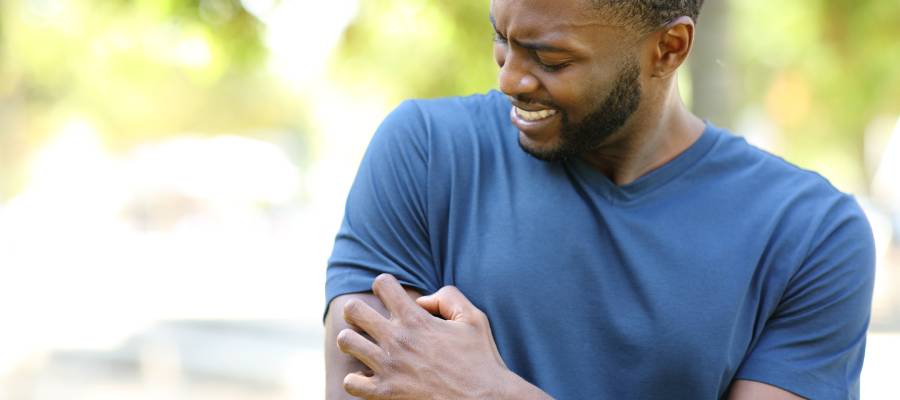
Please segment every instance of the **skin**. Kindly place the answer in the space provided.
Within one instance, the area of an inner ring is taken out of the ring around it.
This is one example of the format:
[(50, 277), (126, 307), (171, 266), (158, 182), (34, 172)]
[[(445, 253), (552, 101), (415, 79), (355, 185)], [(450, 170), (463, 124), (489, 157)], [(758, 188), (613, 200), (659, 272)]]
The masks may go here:
[[(380, 299), (370, 292), (365, 293), (357, 293), (344, 295), (337, 297), (330, 303), (328, 312), (325, 318), (325, 345), (326, 371), (326, 399), (332, 400), (356, 398), (347, 393), (343, 387), (343, 382), (348, 373), (361, 371), (368, 372), (368, 368), (358, 360), (342, 352), (337, 345), (337, 339), (338, 333), (345, 329), (353, 329), (362, 332), (359, 328), (354, 327), (344, 319), (344, 310), (346, 303), (352, 300), (364, 302), (384, 317), (389, 318), (390, 314), (384, 306)], [(414, 299), (422, 296), (417, 290), (406, 288), (407, 297)]]
[[(526, 130), (514, 116), (512, 121), (520, 130), (520, 145), (541, 152), (551, 152), (563, 146), (561, 135), (562, 125), (560, 114), (565, 113), (576, 124), (596, 109), (612, 90), (625, 65), (635, 58), (641, 70), (638, 82), (641, 88), (641, 103), (620, 129), (606, 137), (599, 145), (580, 156), (619, 185), (627, 184), (669, 161), (689, 147), (702, 134), (704, 123), (686, 109), (678, 92), (675, 73), (689, 53), (693, 42), (694, 26), (690, 18), (681, 18), (669, 27), (644, 34), (605, 19), (581, 0), (566, 0), (563, 5), (553, 1), (495, 0), (492, 5), (492, 14), (498, 34), (507, 40), (494, 44), (494, 57), (500, 67), (500, 90), (511, 98), (514, 105), (534, 110), (544, 104), (552, 104), (562, 112), (539, 126)], [(537, 43), (554, 47), (559, 51), (535, 51), (525, 48)], [(547, 71), (544, 66), (565, 64), (565, 68)], [(529, 105), (516, 99), (534, 100)]]
[[(617, 184), (627, 184), (673, 159), (698, 139), (705, 124), (685, 108), (677, 89), (676, 72), (688, 56), (694, 41), (694, 22), (685, 16), (648, 33), (629, 28), (627, 24), (605, 18), (582, 0), (493, 0), (491, 8), (492, 21), (499, 36), (494, 45), (494, 57), (500, 67), (500, 88), (515, 106), (531, 111), (554, 109), (558, 114), (536, 124), (523, 120), (511, 109), (511, 122), (520, 129), (520, 146), (531, 154), (552, 154), (567, 147), (565, 130), (584, 121), (607, 101), (628, 66), (636, 63), (640, 71), (634, 83), (639, 87), (640, 103), (620, 126), (609, 132), (598, 132), (597, 144), (576, 154)], [(445, 287), (433, 295), (422, 297), (412, 289), (403, 289), (393, 276), (381, 275), (374, 281), (372, 293), (349, 294), (333, 300), (326, 318), (326, 396), (329, 400), (350, 398), (383, 399), (546, 399), (550, 397), (506, 368), (498, 352), (486, 316), (453, 287)], [(767, 399), (797, 399), (801, 397), (760, 382), (735, 381), (727, 398), (734, 400)]]
[[(392, 275), (383, 274), (374, 280), (373, 294), (384, 306), (390, 316), (381, 314), (361, 298), (348, 297), (343, 306), (343, 318), (352, 328), (341, 329), (334, 342), (339, 350), (362, 363), (363, 369), (347, 374), (341, 382), (342, 389), (349, 395), (372, 400), (404, 399), (549, 399), (547, 395), (507, 369), (498, 352), (485, 314), (472, 305), (458, 289), (448, 286), (431, 295), (413, 299)], [(365, 337), (359, 331), (367, 333), (371, 339)]]

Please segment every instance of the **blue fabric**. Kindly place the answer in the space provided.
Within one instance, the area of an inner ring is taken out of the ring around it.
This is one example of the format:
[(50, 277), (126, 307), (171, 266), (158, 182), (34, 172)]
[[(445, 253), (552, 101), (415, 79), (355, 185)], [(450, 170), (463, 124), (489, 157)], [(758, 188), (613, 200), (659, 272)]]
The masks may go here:
[(501, 355), (510, 369), (558, 399), (712, 399), (724, 397), (733, 379), (746, 379), (771, 384), (811, 399), (857, 399), (874, 274), (874, 247), (868, 223), (853, 198), (835, 190), (823, 177), (791, 165), (712, 125), (682, 155), (632, 183), (620, 187), (579, 160), (547, 164), (526, 155), (517, 144), (518, 133), (509, 121), (510, 104), (501, 93), (465, 97), (405, 102), (387, 117), (372, 139), (348, 198), (345, 215), (327, 269), (326, 302), (341, 294), (369, 291), (373, 278), (384, 271), (426, 294), (454, 284), (488, 315)]

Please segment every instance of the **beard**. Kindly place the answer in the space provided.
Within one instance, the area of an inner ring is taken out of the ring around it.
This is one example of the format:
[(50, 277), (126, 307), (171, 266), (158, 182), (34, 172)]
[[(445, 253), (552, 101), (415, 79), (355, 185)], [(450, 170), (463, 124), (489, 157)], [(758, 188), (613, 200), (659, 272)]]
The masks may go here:
[(527, 154), (544, 161), (558, 161), (578, 156), (598, 148), (604, 141), (621, 129), (638, 107), (641, 101), (640, 68), (636, 60), (631, 59), (623, 67), (617, 77), (613, 88), (607, 96), (600, 102), (596, 108), (580, 121), (576, 122), (571, 121), (567, 112), (557, 107), (561, 115), (561, 127), (559, 144), (554, 148), (548, 149), (537, 149), (526, 147), (520, 140), (519, 145)]

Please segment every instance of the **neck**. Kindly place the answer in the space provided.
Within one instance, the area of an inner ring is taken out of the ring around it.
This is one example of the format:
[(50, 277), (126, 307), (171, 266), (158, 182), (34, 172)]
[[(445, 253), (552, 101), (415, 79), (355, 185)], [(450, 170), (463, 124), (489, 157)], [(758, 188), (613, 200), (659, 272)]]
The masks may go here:
[(617, 185), (622, 186), (632, 182), (672, 160), (692, 145), (701, 135), (705, 127), (704, 122), (689, 111), (682, 101), (677, 89), (677, 84), (674, 79), (662, 96), (646, 99), (625, 125), (605, 143), (593, 151), (582, 156), (584, 160), (605, 175)]

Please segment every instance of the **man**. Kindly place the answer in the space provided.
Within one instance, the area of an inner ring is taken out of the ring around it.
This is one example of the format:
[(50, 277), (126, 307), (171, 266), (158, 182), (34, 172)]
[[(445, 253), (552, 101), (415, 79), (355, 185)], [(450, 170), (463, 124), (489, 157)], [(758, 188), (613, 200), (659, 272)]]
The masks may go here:
[(372, 140), (350, 194), (327, 274), (326, 355), (328, 398), (407, 399), (608, 399), (857, 399), (873, 280), (874, 254), (869, 224), (852, 198), (835, 190), (823, 177), (795, 167), (692, 115), (677, 92), (676, 72), (690, 53), (702, 0), (492, 0), (490, 17), (497, 33), (493, 54), (500, 68), (500, 91), (481, 96), (405, 102), (386, 119)]

